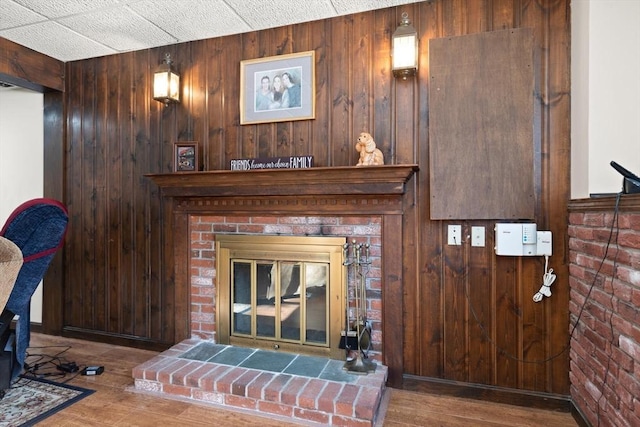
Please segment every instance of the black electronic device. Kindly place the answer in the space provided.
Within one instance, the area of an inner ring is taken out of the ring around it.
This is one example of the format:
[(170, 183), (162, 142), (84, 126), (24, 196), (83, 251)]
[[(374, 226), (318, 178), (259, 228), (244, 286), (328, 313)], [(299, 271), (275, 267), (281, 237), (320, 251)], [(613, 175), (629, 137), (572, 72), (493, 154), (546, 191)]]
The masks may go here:
[(102, 374), (104, 371), (104, 367), (102, 366), (87, 366), (81, 371), (81, 375), (85, 375), (89, 376), (98, 375)]
[(640, 193), (640, 177), (639, 177), (620, 165), (614, 161), (611, 161), (610, 164), (613, 168), (623, 176), (623, 185), (622, 192), (625, 194), (629, 194)]
[(67, 363), (62, 363), (57, 366), (57, 370), (68, 373), (74, 373), (78, 371), (79, 369), (75, 362), (71, 362)]

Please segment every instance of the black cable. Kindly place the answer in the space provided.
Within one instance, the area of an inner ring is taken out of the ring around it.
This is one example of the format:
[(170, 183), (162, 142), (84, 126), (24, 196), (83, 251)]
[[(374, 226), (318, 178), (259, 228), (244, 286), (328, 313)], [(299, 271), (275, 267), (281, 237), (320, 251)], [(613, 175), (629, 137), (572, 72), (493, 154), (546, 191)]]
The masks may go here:
[[(75, 372), (79, 372), (80, 368), (74, 362), (70, 362), (63, 356), (72, 346), (44, 346), (40, 347), (29, 347), (25, 360), (25, 371), (22, 375), (23, 378), (45, 378), (59, 380), (65, 378), (69, 373), (73, 373), (71, 367), (74, 367)], [(63, 349), (52, 355), (44, 353), (31, 353), (32, 350), (38, 350), (51, 349), (54, 348), (61, 348)], [(66, 382), (75, 377), (74, 376), (62, 382)]]
[[(611, 279), (611, 284), (610, 305), (611, 307), (608, 321), (611, 334), (610, 348), (607, 359), (607, 363), (603, 378), (601, 394), (598, 399), (596, 412), (597, 426), (600, 426), (600, 403), (605, 394), (605, 386), (606, 386), (613, 353), (612, 348), (614, 343), (615, 333), (612, 321), (613, 315), (613, 309), (614, 291), (613, 284), (617, 274), (617, 269), (618, 255), (620, 251), (618, 241), (620, 229), (619, 228), (619, 219), (618, 212), (620, 196), (621, 192), (617, 196), (613, 219), (612, 220), (612, 231), (615, 223), (616, 235), (615, 245), (617, 250), (613, 260), (613, 267)], [(606, 313), (607, 308), (603, 307)], [(606, 353), (606, 346), (604, 350)]]

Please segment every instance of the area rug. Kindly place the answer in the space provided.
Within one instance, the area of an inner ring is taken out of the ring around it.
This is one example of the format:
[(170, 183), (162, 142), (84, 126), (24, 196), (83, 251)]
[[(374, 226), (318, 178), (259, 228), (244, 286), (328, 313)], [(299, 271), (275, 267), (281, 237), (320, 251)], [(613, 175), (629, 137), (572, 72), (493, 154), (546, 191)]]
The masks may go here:
[(44, 379), (40, 379), (23, 377), (14, 383), (6, 392), (4, 398), (0, 400), (0, 427), (23, 427), (32, 426), (50, 416), (93, 393), (95, 391), (66, 384), (52, 382)]

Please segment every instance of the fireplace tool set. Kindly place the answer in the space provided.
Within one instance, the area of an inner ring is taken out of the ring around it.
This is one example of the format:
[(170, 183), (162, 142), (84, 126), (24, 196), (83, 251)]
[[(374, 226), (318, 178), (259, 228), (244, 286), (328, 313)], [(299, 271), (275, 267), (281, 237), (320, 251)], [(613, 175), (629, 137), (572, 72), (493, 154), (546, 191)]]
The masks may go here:
[[(376, 369), (375, 361), (369, 359), (368, 353), (371, 347), (371, 324), (367, 319), (367, 306), (365, 277), (368, 267), (371, 263), (369, 256), (369, 244), (356, 243), (355, 239), (351, 242), (343, 244), (344, 254), (343, 265), (354, 271), (353, 293), (349, 293), (349, 279), (346, 286), (347, 297), (345, 318), (346, 322), (345, 329), (341, 335), (340, 348), (346, 350), (347, 358), (343, 369), (352, 373), (365, 374)], [(351, 307), (356, 311), (351, 315)]]

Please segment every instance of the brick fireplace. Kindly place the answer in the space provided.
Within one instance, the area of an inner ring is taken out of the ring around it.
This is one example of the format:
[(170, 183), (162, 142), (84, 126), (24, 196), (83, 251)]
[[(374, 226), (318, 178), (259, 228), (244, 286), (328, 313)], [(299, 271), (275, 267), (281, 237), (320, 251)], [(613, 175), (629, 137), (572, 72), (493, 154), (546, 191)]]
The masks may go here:
[[(320, 422), (329, 420), (350, 425), (371, 425), (385, 382), (391, 386), (401, 384), (403, 371), (402, 338), (403, 273), (402, 254), (403, 241), (413, 232), (405, 217), (405, 211), (414, 205), (416, 165), (400, 166), (317, 168), (289, 170), (225, 171), (148, 175), (160, 188), (163, 201), (163, 236), (167, 250), (164, 259), (166, 277), (173, 278), (175, 289), (175, 342), (180, 343), (165, 354), (168, 358), (152, 361), (134, 370), (134, 376), (141, 387), (190, 398), (207, 392), (216, 394), (219, 386), (223, 391), (233, 375), (244, 378), (242, 385), (256, 384), (251, 373), (230, 371), (214, 380), (207, 391), (199, 388), (204, 380), (192, 379), (193, 371), (202, 371), (206, 368), (170, 358), (181, 352), (198, 352), (194, 347), (203, 340), (216, 342), (216, 280), (214, 243), (216, 234), (254, 234), (324, 236), (340, 236), (371, 244), (373, 264), (367, 278), (367, 315), (373, 322), (373, 356), (381, 366), (374, 374), (344, 383), (327, 385), (316, 380), (300, 380), (299, 395), (288, 398), (294, 402), (290, 405), (277, 400), (267, 399), (268, 388), (281, 380), (271, 378), (259, 393), (260, 399), (250, 399), (244, 386), (231, 381), (224, 403), (235, 402), (259, 410), (261, 405), (283, 409), (287, 417), (297, 413), (303, 419), (318, 416)], [(303, 406), (314, 388), (318, 394), (308, 408)], [(321, 393), (328, 393), (328, 402), (321, 399)], [(348, 409), (340, 399), (351, 402)], [(319, 410), (319, 406), (333, 408), (327, 411)], [(365, 411), (362, 418), (356, 413)]]
[[(265, 236), (301, 236), (343, 237), (370, 245), (371, 266), (367, 271), (366, 279), (367, 299), (366, 316), (372, 325), (372, 349), (370, 353), (373, 358), (381, 361), (382, 334), (381, 329), (381, 284), (380, 255), (382, 251), (381, 242), (381, 219), (379, 215), (367, 216), (334, 216), (330, 217), (314, 216), (212, 216), (194, 215), (190, 217), (191, 239), (190, 249), (191, 295), (191, 337), (211, 340), (221, 342), (218, 338), (218, 303), (219, 273), (215, 270), (217, 256), (215, 249), (216, 235)], [(352, 290), (355, 279), (351, 273), (348, 277)]]

